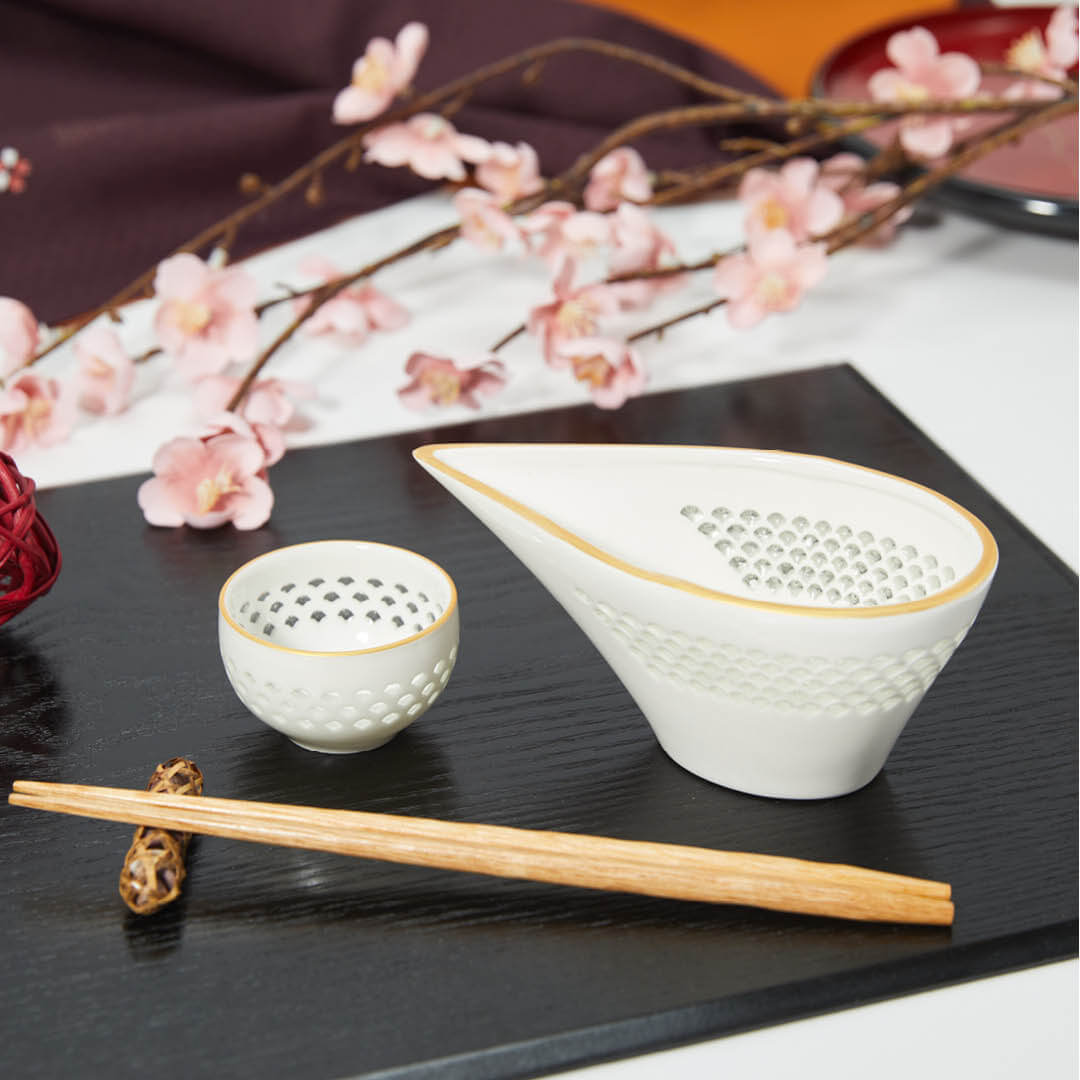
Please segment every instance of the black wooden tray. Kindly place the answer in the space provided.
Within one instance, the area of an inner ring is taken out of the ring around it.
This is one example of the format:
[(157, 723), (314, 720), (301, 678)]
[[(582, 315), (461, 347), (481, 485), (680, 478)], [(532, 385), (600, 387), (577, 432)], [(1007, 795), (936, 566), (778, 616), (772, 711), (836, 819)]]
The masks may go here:
[[(742, 849), (861, 864), (953, 882), (958, 914), (952, 930), (871, 925), (602, 893), (382, 864), (207, 838), (195, 841), (184, 899), (153, 918), (129, 917), (114, 891), (130, 828), (5, 807), (0, 812), (0, 1070), (13, 1077), (190, 1075), (328, 1078), (348, 1075), (514, 1077), (722, 1034), (1071, 955), (1077, 946), (1076, 577), (848, 366), (638, 399), (614, 415), (585, 407), (290, 453), (272, 474), (279, 501), (269, 526), (253, 534), (150, 529), (140, 519), (134, 477), (45, 492), (39, 505), (61, 542), (66, 565), (55, 590), (0, 632), (0, 781), (5, 794), (16, 777), (143, 787), (156, 762), (181, 753), (196, 758), (214, 795), (383, 811)], [(714, 443), (818, 452), (895, 472), (950, 494), (989, 524), (1001, 547), (1001, 568), (981, 617), (904, 732), (884, 772), (864, 790), (839, 800), (797, 804), (739, 795), (692, 777), (665, 757), (627, 694), (573, 623), (503, 547), (410, 460), (411, 447), (435, 439)], [(390, 744), (369, 754), (334, 758), (302, 751), (246, 713), (227, 685), (216, 650), (216, 594), (227, 573), (255, 554), (287, 543), (341, 536), (373, 539), (415, 548), (444, 565), (460, 586), (463, 632), (460, 664), (438, 706)]]

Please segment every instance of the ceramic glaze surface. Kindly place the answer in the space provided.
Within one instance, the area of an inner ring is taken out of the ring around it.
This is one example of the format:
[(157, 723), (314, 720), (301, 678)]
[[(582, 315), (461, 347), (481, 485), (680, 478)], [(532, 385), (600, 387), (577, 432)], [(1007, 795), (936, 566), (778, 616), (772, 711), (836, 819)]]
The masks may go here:
[(510, 546), (581, 626), (639, 704), (663, 748), (684, 767), (706, 779), (758, 795), (814, 799), (844, 794), (868, 783), (880, 769), (904, 725), (975, 619), (996, 568), (996, 545), (983, 524), (945, 497), (901, 479), (839, 462), (803, 455), (708, 447), (464, 445), (420, 448), (416, 459)]
[(379, 747), (424, 713), (444, 691), (457, 657), (459, 628), (455, 589), (450, 578), (435, 563), (404, 549), (357, 541), (331, 541), (278, 549), (241, 567), (222, 588), (219, 604), (219, 642), (228, 680), (250, 712), (303, 747), (331, 753), (349, 753)]
[(735, 641), (718, 641), (645, 621), (593, 599), (577, 588), (577, 596), (602, 626), (656, 679), (720, 700), (730, 700), (758, 708), (768, 707), (800, 714), (808, 720), (819, 714), (872, 716), (879, 711), (919, 700), (965, 636), (967, 626), (954, 636), (895, 655), (825, 657), (745, 648)]

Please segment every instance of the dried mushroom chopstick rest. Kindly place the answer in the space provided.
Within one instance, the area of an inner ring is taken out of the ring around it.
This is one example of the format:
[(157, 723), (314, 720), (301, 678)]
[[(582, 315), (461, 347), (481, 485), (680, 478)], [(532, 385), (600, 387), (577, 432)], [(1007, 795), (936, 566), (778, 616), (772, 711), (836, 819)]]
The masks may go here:
[[(126, 905), (137, 914), (151, 914), (179, 897), (186, 871), (184, 859), (192, 834), (139, 825), (126, 856), (119, 883), (119, 892)], [(153, 793), (184, 795), (201, 795), (203, 790), (203, 775), (194, 762), (186, 758), (178, 757), (158, 765), (145, 789)]]

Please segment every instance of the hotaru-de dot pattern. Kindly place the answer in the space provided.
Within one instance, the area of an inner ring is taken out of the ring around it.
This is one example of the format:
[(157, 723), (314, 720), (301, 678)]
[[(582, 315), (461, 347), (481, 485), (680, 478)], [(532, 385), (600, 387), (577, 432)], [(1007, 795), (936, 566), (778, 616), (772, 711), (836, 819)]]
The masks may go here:
[(278, 730), (301, 742), (315, 733), (343, 734), (350, 728), (360, 732), (382, 731), (388, 736), (404, 727), (433, 704), (448, 682), (458, 654), (456, 644), (446, 656), (436, 661), (431, 671), (418, 672), (407, 683), (393, 682), (378, 690), (359, 688), (352, 691), (328, 691), (320, 693), (256, 678), (250, 671), (242, 670), (230, 659), (226, 663), (230, 678), (238, 695), (246, 706)]
[(758, 708), (814, 714), (869, 716), (919, 698), (927, 690), (965, 636), (970, 624), (954, 636), (897, 655), (883, 654), (869, 658), (852, 657), (838, 658), (771, 653), (664, 627), (594, 599), (578, 587), (574, 594), (618, 641), (655, 677), (719, 699), (740, 701)]
[(361, 579), (345, 574), (329, 580), (318, 575), (306, 581), (288, 580), (275, 587), (263, 590), (255, 600), (247, 600), (239, 608), (239, 620), (249, 631), (286, 646), (311, 648), (311, 644), (298, 644), (301, 634), (304, 642), (309, 642), (313, 624), (318, 624), (331, 637), (345, 640), (344, 627), (351, 627), (354, 621), (364, 626), (369, 644), (377, 645), (422, 631), (435, 623), (445, 610), (442, 604), (430, 598), (425, 591), (400, 581), (387, 582), (377, 576)]
[(889, 536), (874, 537), (874, 533), (821, 519), (814, 522), (804, 515), (787, 516), (775, 511), (766, 514), (754, 508), (733, 509), (719, 505), (707, 513), (695, 505), (685, 505), (680, 512), (715, 549), (738, 576), (746, 594), (775, 601), (838, 607), (873, 606), (913, 602), (941, 590), (957, 579), (953, 567), (941, 564), (936, 556)]

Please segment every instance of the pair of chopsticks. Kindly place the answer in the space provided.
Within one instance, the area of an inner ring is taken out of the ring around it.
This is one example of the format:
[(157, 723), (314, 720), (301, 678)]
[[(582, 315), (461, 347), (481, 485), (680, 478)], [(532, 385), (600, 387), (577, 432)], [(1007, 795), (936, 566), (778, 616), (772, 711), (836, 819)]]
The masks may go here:
[(850, 866), (661, 843), (631, 841), (587, 835), (200, 796), (173, 795), (123, 789), (19, 780), (8, 800), (15, 805), (125, 823), (394, 862), (674, 899), (745, 905), (782, 911), (868, 921), (951, 925), (954, 911), (948, 884)]

